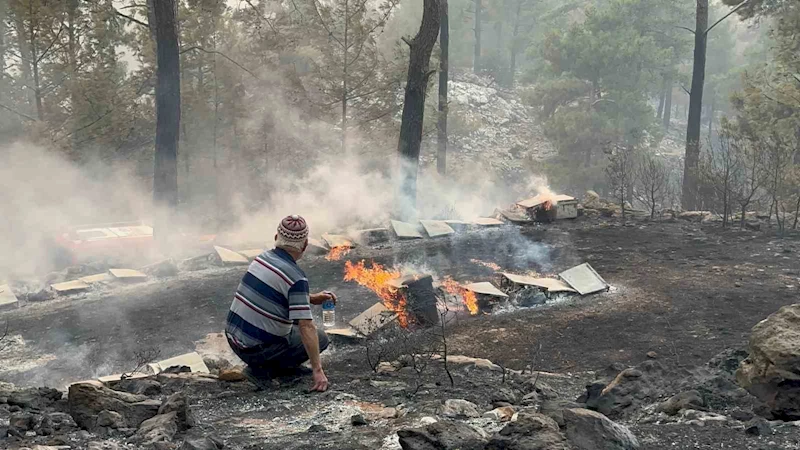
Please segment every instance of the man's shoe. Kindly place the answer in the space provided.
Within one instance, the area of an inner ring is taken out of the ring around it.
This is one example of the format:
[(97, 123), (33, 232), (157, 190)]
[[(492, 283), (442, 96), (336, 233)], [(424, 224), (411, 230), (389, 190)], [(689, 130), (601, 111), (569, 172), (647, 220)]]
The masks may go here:
[(255, 372), (250, 366), (246, 366), (242, 373), (248, 381), (256, 387), (256, 391), (266, 390), (270, 386), (270, 382), (271, 378), (269, 374), (265, 372), (261, 371)]

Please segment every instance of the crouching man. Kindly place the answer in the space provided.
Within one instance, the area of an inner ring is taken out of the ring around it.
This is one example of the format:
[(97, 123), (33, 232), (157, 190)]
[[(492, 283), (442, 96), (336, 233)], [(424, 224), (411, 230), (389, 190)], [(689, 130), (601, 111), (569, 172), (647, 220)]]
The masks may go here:
[(275, 248), (264, 252), (252, 262), (237, 289), (227, 317), (226, 334), (230, 347), (248, 366), (245, 370), (246, 377), (259, 388), (265, 387), (264, 381), (276, 376), (303, 373), (302, 364), (309, 359), (313, 376), (312, 390), (322, 392), (327, 390), (329, 383), (321, 365), (320, 353), (328, 347), (328, 336), (321, 330), (317, 330), (314, 324), (310, 304), (319, 305), (329, 300), (337, 301), (335, 295), (328, 292), (309, 295), (309, 285), (305, 274), (296, 263), (307, 249), (309, 230), (302, 216), (292, 215), (283, 219), (279, 225), (275, 239)]

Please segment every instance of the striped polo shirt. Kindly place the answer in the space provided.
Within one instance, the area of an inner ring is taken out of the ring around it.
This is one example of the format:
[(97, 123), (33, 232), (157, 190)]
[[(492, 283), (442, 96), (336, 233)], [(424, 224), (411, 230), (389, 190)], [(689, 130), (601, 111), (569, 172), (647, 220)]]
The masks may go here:
[(248, 348), (276, 341), (276, 337), (286, 337), (291, 331), (293, 322), (297, 320), (312, 319), (309, 297), (309, 285), (305, 274), (298, 266), (289, 253), (282, 249), (276, 248), (262, 253), (252, 262), (237, 289), (228, 314), (226, 332), (230, 339), (241, 348)]

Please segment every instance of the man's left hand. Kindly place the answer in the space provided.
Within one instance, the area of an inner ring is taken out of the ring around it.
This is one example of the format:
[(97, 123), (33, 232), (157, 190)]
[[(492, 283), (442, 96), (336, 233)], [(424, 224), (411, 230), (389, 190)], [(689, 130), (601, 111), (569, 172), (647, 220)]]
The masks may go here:
[(336, 303), (337, 299), (336, 295), (332, 292), (328, 291), (324, 291), (319, 293), (310, 295), (310, 303), (316, 305), (320, 305), (328, 301), (332, 301)]

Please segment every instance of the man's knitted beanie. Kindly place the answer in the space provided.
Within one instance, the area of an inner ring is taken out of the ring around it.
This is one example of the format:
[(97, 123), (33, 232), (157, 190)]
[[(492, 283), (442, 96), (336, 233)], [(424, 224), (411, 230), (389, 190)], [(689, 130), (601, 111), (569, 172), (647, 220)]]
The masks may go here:
[(291, 215), (284, 218), (280, 223), (277, 230), (278, 234), (277, 246), (288, 246), (299, 250), (303, 250), (305, 242), (309, 234), (309, 230), (305, 220), (300, 215)]

